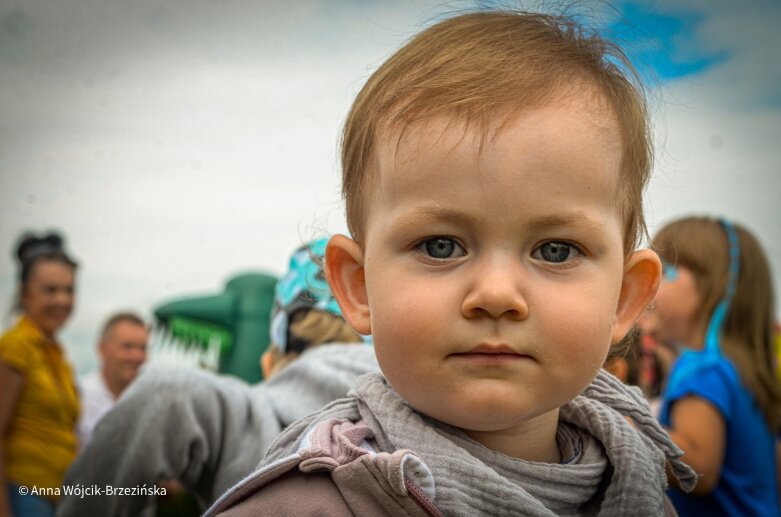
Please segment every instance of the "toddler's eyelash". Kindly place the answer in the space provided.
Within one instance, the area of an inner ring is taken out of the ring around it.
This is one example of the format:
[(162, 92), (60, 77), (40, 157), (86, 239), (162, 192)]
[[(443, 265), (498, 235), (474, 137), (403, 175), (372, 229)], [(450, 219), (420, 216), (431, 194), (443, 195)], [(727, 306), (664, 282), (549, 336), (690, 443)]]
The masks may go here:
[(446, 235), (431, 235), (418, 239), (412, 243), (411, 248), (416, 249), (418, 248), (428, 241), (439, 239), (444, 239), (451, 240), (456, 243), (463, 246), (458, 239), (452, 236)]
[(427, 254), (425, 250), (423, 249), (426, 243), (432, 241), (439, 239), (448, 240), (453, 242), (455, 246), (463, 251), (464, 255), (468, 254), (466, 247), (462, 244), (460, 240), (454, 237), (446, 235), (432, 235), (434, 236), (429, 236), (419, 239), (413, 243), (411, 247), (413, 251), (420, 254), (433, 261), (442, 262), (451, 259), (438, 259)]
[(533, 249), (537, 249), (542, 246), (546, 244), (555, 243), (564, 244), (570, 246), (578, 251), (583, 254), (587, 254), (587, 251), (585, 247), (577, 242), (570, 240), (566, 239), (552, 238), (548, 238), (540, 241), (534, 245)]
[(541, 248), (549, 244), (559, 244), (567, 246), (574, 251), (575, 257), (569, 257), (561, 262), (548, 261), (543, 259), (541, 261), (547, 269), (553, 268), (566, 269), (572, 267), (580, 260), (589, 256), (584, 247), (574, 242), (564, 239), (548, 239), (550, 240), (541, 241), (532, 248), (531, 257), (537, 260), (541, 260), (536, 255), (541, 252)]

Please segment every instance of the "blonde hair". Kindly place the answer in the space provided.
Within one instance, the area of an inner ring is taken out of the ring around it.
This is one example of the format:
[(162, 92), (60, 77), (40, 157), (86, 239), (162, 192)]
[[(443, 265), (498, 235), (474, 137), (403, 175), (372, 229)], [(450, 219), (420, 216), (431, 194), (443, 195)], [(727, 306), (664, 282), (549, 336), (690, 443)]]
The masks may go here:
[(302, 351), (283, 353), (277, 345), (272, 343), (268, 349), (270, 365), (269, 377), (297, 358), (302, 352), (326, 343), (363, 343), (362, 339), (347, 323), (343, 318), (323, 311), (312, 309), (313, 310), (299, 311), (294, 314), (289, 325), (290, 336), (307, 344)]
[[(739, 274), (735, 292), (723, 326), (722, 353), (733, 361), (745, 386), (751, 391), (773, 431), (781, 431), (781, 385), (773, 372), (774, 296), (769, 265), (761, 246), (755, 237), (744, 227), (735, 224), (740, 250)], [(716, 307), (725, 295), (730, 266), (730, 251), (726, 232), (718, 220), (705, 217), (686, 217), (665, 225), (653, 239), (652, 247), (666, 263), (684, 266), (693, 273), (701, 302), (697, 324), (703, 335)]]
[(623, 146), (618, 205), (624, 224), (624, 247), (627, 254), (634, 249), (645, 232), (642, 197), (652, 164), (652, 145), (645, 101), (639, 79), (628, 59), (618, 47), (595, 34), (587, 34), (574, 22), (566, 17), (521, 12), (477, 12), (451, 18), (422, 31), (385, 62), (369, 79), (354, 101), (343, 131), (341, 156), (343, 172), (342, 191), (346, 206), (348, 228), (358, 243), (363, 241), (362, 229), (367, 199), (375, 166), (377, 142), (391, 129), (401, 129), (402, 135), (412, 125), (444, 115), (480, 131), (485, 139), (492, 120), (501, 116), (499, 129), (521, 110), (540, 106), (566, 95), (593, 91), (611, 107), (619, 123)]

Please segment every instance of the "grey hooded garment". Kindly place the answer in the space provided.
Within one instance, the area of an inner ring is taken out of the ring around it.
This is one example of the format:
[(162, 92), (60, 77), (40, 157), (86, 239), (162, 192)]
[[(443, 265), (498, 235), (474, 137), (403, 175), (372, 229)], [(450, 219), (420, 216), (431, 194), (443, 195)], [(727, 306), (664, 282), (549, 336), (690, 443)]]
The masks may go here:
[[(309, 350), (266, 383), (251, 386), (235, 378), (189, 369), (149, 365), (97, 425), (92, 439), (73, 464), (66, 475), (64, 485), (103, 489), (107, 486), (134, 489), (139, 493), (147, 493), (160, 480), (176, 479), (206, 507), (225, 491), (255, 469), (267, 448), (287, 425), (346, 395), (361, 374), (379, 371), (372, 346), (352, 345), (326, 345)], [(58, 516), (133, 516), (154, 514), (154, 495), (89, 495), (84, 497), (64, 496), (58, 506)]]

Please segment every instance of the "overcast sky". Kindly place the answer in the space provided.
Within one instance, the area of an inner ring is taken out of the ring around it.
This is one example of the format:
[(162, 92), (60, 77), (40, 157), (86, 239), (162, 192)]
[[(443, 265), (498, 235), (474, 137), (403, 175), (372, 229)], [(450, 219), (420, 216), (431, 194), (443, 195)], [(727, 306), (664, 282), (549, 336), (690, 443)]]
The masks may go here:
[[(132, 307), (148, 317), (156, 305), (179, 297), (219, 292), (228, 278), (251, 269), (280, 274), (292, 249), (312, 235), (345, 230), (338, 188), (337, 138), (350, 103), (370, 73), (408, 37), (450, 11), (497, 2), (363, 1), (325, 1), (143, 0), (131, 2), (104, 0), (0, 0), (0, 258), (0, 311), (6, 316), (16, 284), (16, 265), (11, 253), (21, 231), (56, 228), (66, 234), (68, 247), (80, 262), (77, 308), (62, 337), (80, 373), (94, 367), (94, 338), (104, 317), (113, 310)], [(653, 79), (651, 95), (658, 145), (657, 162), (646, 203), (651, 232), (673, 217), (691, 214), (722, 214), (746, 225), (760, 237), (772, 262), (777, 293), (781, 292), (781, 207), (781, 32), (781, 4), (775, 1), (682, 0), (606, 3), (594, 2), (581, 12), (608, 32), (629, 42), (641, 68)], [(535, 2), (529, 5), (548, 7), (562, 2)]]

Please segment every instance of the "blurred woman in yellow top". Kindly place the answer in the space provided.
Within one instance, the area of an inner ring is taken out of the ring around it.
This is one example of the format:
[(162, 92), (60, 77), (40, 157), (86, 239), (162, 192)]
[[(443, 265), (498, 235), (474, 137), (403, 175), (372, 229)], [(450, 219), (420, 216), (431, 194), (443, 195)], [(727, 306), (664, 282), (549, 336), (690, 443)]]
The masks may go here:
[(0, 429), (2, 436), (0, 443), (0, 516), (53, 515), (66, 469), (74, 458), (77, 450), (75, 424), (80, 410), (73, 372), (56, 337), (72, 312), (75, 297), (74, 280), (77, 264), (64, 252), (62, 238), (52, 233), (43, 237), (24, 235), (16, 249), (20, 265), (17, 308), (22, 313), (15, 326), (0, 338)]

